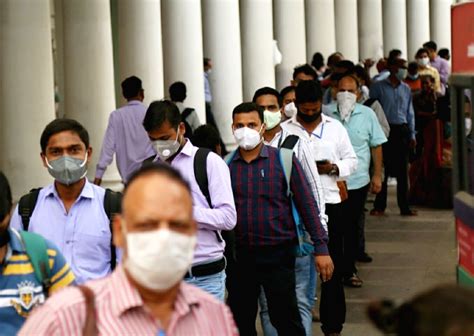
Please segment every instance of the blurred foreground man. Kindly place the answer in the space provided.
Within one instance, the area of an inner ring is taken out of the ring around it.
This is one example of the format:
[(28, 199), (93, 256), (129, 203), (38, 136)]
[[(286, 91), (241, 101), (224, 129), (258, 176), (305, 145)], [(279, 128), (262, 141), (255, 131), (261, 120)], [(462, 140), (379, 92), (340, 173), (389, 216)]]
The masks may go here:
[(32, 315), (19, 334), (25, 335), (84, 334), (131, 335), (237, 335), (237, 331), (230, 312), (227, 307), (212, 296), (197, 288), (182, 281), (184, 275), (191, 265), (196, 243), (196, 224), (192, 218), (193, 208), (190, 188), (178, 172), (169, 166), (161, 165), (148, 165), (133, 174), (125, 188), (122, 215), (116, 215), (114, 222), (114, 243), (124, 250), (123, 264), (117, 267), (112, 275), (101, 280), (90, 282), (79, 288), (71, 288), (53, 297)]

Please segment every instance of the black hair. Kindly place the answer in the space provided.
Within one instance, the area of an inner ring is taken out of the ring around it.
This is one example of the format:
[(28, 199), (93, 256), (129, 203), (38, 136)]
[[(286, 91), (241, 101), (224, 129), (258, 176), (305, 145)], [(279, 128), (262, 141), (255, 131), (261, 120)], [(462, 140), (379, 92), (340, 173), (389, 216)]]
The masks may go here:
[(260, 120), (263, 124), (264, 120), (264, 109), (256, 104), (251, 102), (245, 102), (240, 104), (235, 107), (232, 113), (233, 119), (236, 114), (242, 113), (246, 113), (257, 112)]
[(133, 182), (139, 178), (145, 176), (155, 174), (164, 176), (176, 182), (182, 186), (190, 193), (192, 192), (188, 183), (182, 176), (180, 172), (168, 164), (162, 163), (146, 163), (140, 168), (131, 174), (125, 186), (123, 193), (126, 194), (128, 189)]
[(191, 138), (191, 142), (194, 146), (209, 149), (215, 152), (217, 146), (220, 145), (220, 136), (218, 130), (214, 126), (209, 124), (205, 124), (198, 127), (193, 133)]
[(327, 64), (329, 67), (332, 66), (343, 58), (343, 56), (341, 52), (335, 52), (329, 56), (327, 62)]
[(390, 50), (389, 54), (388, 59), (399, 58), (402, 54), (401, 50), (397, 49), (394, 49)]
[(408, 65), (408, 71), (413, 71), (418, 69), (418, 63), (416, 62), (410, 62)]
[(429, 41), (425, 43), (424, 42), (423, 47), (427, 49), (431, 49), (435, 51), (437, 51), (437, 44), (433, 41)]
[(419, 48), (416, 53), (415, 56), (415, 58), (417, 58), (421, 56), (421, 54), (426, 53), (428, 56), (429, 54), (429, 53), (427, 49), (425, 48)]
[(0, 221), (1, 223), (10, 212), (12, 207), (12, 195), (9, 183), (5, 175), (0, 171)]
[(320, 84), (317, 82), (309, 80), (305, 81), (301, 81), (295, 89), (296, 103), (298, 104), (310, 102), (311, 103), (321, 101), (323, 96), (322, 90)]
[(145, 117), (143, 121), (143, 125), (146, 131), (150, 132), (159, 128), (167, 121), (168, 121), (173, 128), (177, 129), (181, 121), (181, 115), (179, 110), (177, 106), (172, 102), (168, 100), (162, 100), (158, 101), (155, 101), (151, 103), (146, 112)]
[(316, 80), (318, 76), (315, 70), (311, 65), (307, 64), (303, 64), (295, 67), (293, 73), (293, 80), (295, 80), (298, 74), (302, 73), (309, 76), (312, 76), (314, 80)]
[(170, 99), (174, 102), (183, 102), (186, 98), (187, 94), (187, 90), (186, 86), (183, 82), (179, 81), (170, 85), (169, 90)]
[(278, 91), (273, 88), (269, 87), (264, 87), (255, 91), (252, 101), (254, 103), (256, 103), (257, 99), (261, 96), (266, 95), (272, 95), (276, 97), (280, 108), (282, 104), (282, 99)]
[(370, 74), (369, 76), (368, 72), (364, 67), (360, 65), (356, 65), (353, 69), (355, 75), (359, 78), (364, 81), (366, 86), (369, 87), (370, 87), (371, 81)]
[(311, 64), (314, 68), (319, 69), (324, 66), (324, 59), (323, 55), (319, 52), (315, 52), (317, 53), (314, 53), (312, 59)]
[(354, 67), (355, 66), (353, 62), (349, 60), (342, 60), (338, 62), (334, 65), (334, 68), (343, 69), (345, 69), (344, 73), (346, 73), (348, 71), (353, 71)]
[(389, 58), (387, 61), (387, 67), (393, 66), (403, 62), (404, 62), (405, 64), (406, 60), (399, 58)]
[(203, 59), (203, 65), (204, 67), (209, 65), (209, 63), (211, 60), (212, 59), (206, 57), (204, 58)]
[(127, 78), (121, 83), (123, 97), (128, 100), (135, 97), (139, 94), (142, 89), (142, 80), (135, 76), (132, 76)]
[(443, 58), (449, 57), (450, 53), (449, 49), (445, 48), (443, 48), (438, 51), (438, 55)]
[(51, 122), (46, 126), (41, 135), (40, 142), (42, 153), (45, 153), (49, 140), (53, 135), (66, 131), (70, 131), (77, 134), (85, 145), (86, 149), (88, 149), (90, 144), (89, 135), (86, 129), (77, 121), (72, 119), (60, 118), (61, 119), (56, 119)]
[(288, 86), (284, 88), (280, 91), (280, 94), (282, 100), (283, 100), (285, 95), (286, 95), (290, 92), (294, 91), (295, 89), (295, 87), (293, 86)]

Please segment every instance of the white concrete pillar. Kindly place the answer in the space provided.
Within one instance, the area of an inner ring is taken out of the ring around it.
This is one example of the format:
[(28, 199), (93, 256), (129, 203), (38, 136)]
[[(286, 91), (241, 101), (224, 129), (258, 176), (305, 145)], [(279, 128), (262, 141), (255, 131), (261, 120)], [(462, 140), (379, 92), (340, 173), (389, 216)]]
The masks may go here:
[(272, 0), (240, 0), (240, 17), (241, 27), (242, 49), (243, 83), (243, 97), (245, 101), (250, 101), (255, 91), (263, 86), (275, 87), (275, 68), (273, 62), (273, 23)]
[(335, 16), (336, 46), (337, 50), (343, 54), (345, 58), (356, 63), (359, 61), (358, 29), (357, 0), (337, 0), (335, 3)]
[(200, 0), (162, 0), (162, 26), (163, 52), (165, 87), (166, 94), (170, 85), (176, 81), (181, 81), (185, 83), (187, 87), (187, 97), (185, 104), (196, 109), (201, 122), (205, 122), (204, 80), (203, 77), (203, 50), (202, 35), (201, 12), (201, 4)]
[(315, 52), (320, 52), (327, 61), (328, 56), (336, 51), (336, 41), (334, 9), (334, 0), (306, 0), (305, 5), (306, 23), (307, 59), (311, 62), (312, 56)]
[(409, 0), (407, 3), (407, 21), (408, 41), (408, 60), (413, 60), (418, 49), (421, 48), (424, 43), (430, 40), (430, 15), (429, 0)]
[(451, 10), (452, 0), (430, 0), (430, 31), (431, 35), (430, 39), (436, 42), (438, 46), (438, 49), (447, 48), (451, 49)]
[(275, 0), (273, 4), (274, 22), (274, 30), (275, 38), (278, 42), (279, 48), (282, 54), (282, 63), (276, 66), (276, 84), (278, 91), (284, 87), (289, 85), (292, 78), (293, 68), (297, 65), (306, 63), (306, 44), (305, 21), (305, 13), (304, 0)]
[(239, 13), (239, 5), (238, 0), (205, 0), (202, 2), (203, 8), (203, 25), (204, 47), (205, 55), (212, 59), (213, 66), (212, 73), (209, 77), (213, 97), (212, 104), (212, 110), (223, 141), (227, 148), (230, 148), (235, 142), (231, 129), (233, 108), (243, 101), (242, 80), (242, 65)]
[[(93, 179), (109, 115), (115, 108), (115, 96), (110, 8), (109, 0), (68, 0), (63, 3), (64, 50), (65, 84), (65, 113), (66, 117), (78, 120), (86, 127), (89, 133), (93, 150), (93, 159), (89, 166), (89, 178)], [(121, 180), (114, 163), (108, 167), (104, 179), (104, 185), (108, 186)]]
[(32, 188), (43, 186), (51, 181), (48, 172), (43, 166), (40, 157), (40, 137), (45, 125), (54, 119), (53, 63), (52, 54), (50, 5), (49, 0), (1, 0), (0, 5), (0, 118), (0, 168), (8, 178), (12, 188), (13, 195), (15, 199), (27, 192)]
[(359, 46), (359, 54), (361, 59), (373, 58), (376, 61), (384, 56), (383, 49), (383, 39), (382, 16), (382, 0), (359, 0), (358, 5), (358, 24)]
[(389, 51), (393, 49), (398, 49), (402, 51), (402, 57), (407, 59), (407, 36), (406, 13), (406, 0), (382, 0), (383, 10), (383, 32), (384, 52), (385, 56), (388, 56)]
[[(163, 65), (161, 31), (161, 13), (160, 0), (118, 0), (118, 18), (119, 82), (130, 76), (134, 75), (140, 78), (145, 92), (145, 99), (144, 103), (147, 104), (154, 100), (162, 99), (165, 95), (163, 79)], [(121, 101), (126, 103), (122, 96)]]

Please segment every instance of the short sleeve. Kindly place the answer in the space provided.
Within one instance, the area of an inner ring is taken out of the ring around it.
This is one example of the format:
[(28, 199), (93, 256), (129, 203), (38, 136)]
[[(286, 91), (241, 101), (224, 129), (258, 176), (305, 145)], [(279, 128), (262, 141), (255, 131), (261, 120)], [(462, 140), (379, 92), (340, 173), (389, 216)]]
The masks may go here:
[(69, 265), (62, 254), (55, 245), (51, 242), (47, 240), (47, 252), (51, 263), (51, 259), (53, 259), (51, 271), (51, 286), (49, 290), (50, 295), (55, 292), (65, 287), (75, 283), (75, 277)]
[(375, 114), (373, 113), (368, 113), (369, 118), (371, 126), (371, 128), (370, 147), (376, 147), (388, 141), (377, 118)]

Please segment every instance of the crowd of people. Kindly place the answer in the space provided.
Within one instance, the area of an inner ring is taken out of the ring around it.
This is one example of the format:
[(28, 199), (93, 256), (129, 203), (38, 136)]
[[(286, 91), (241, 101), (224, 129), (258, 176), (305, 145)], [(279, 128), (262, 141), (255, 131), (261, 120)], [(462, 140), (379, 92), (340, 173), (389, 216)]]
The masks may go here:
[[(196, 109), (186, 105), (186, 83), (176, 82), (169, 87), (169, 98), (145, 106), (143, 82), (135, 76), (124, 79), (121, 86), (127, 104), (111, 113), (92, 184), (86, 177), (92, 154), (88, 131), (76, 120), (58, 118), (47, 125), (40, 137), (41, 159), (54, 181), (21, 197), (14, 210), (8, 179), (0, 174), (0, 327), (9, 334), (70, 334), (255, 335), (258, 310), (265, 335), (312, 335), (313, 320), (320, 320), (324, 335), (341, 335), (346, 315), (344, 286), (359, 288), (364, 284), (357, 271), (357, 262), (372, 262), (365, 246), (365, 207), (369, 193), (377, 195), (370, 216), (386, 215), (388, 177), (397, 179), (397, 199), (401, 216), (417, 216), (411, 205), (446, 206), (439, 194), (446, 183), (441, 174), (439, 184), (432, 183), (440, 170), (449, 168), (449, 64), (436, 54), (437, 46), (430, 40), (414, 55), (417, 62), (408, 64), (397, 49), (377, 63), (378, 74), (371, 76), (372, 60), (355, 65), (340, 53), (331, 54), (326, 65), (321, 54), (316, 52), (311, 63), (296, 66), (289, 86), (279, 91), (269, 86), (257, 89), (251, 102), (243, 102), (230, 111), (213, 111), (209, 78), (213, 61), (204, 59), (207, 124), (201, 125)], [(228, 153), (221, 139), (213, 113), (232, 113), (232, 130), (238, 148)], [(124, 185), (123, 194), (101, 187), (103, 175), (114, 157)], [(322, 282), (318, 314), (315, 297), (318, 275)]]

